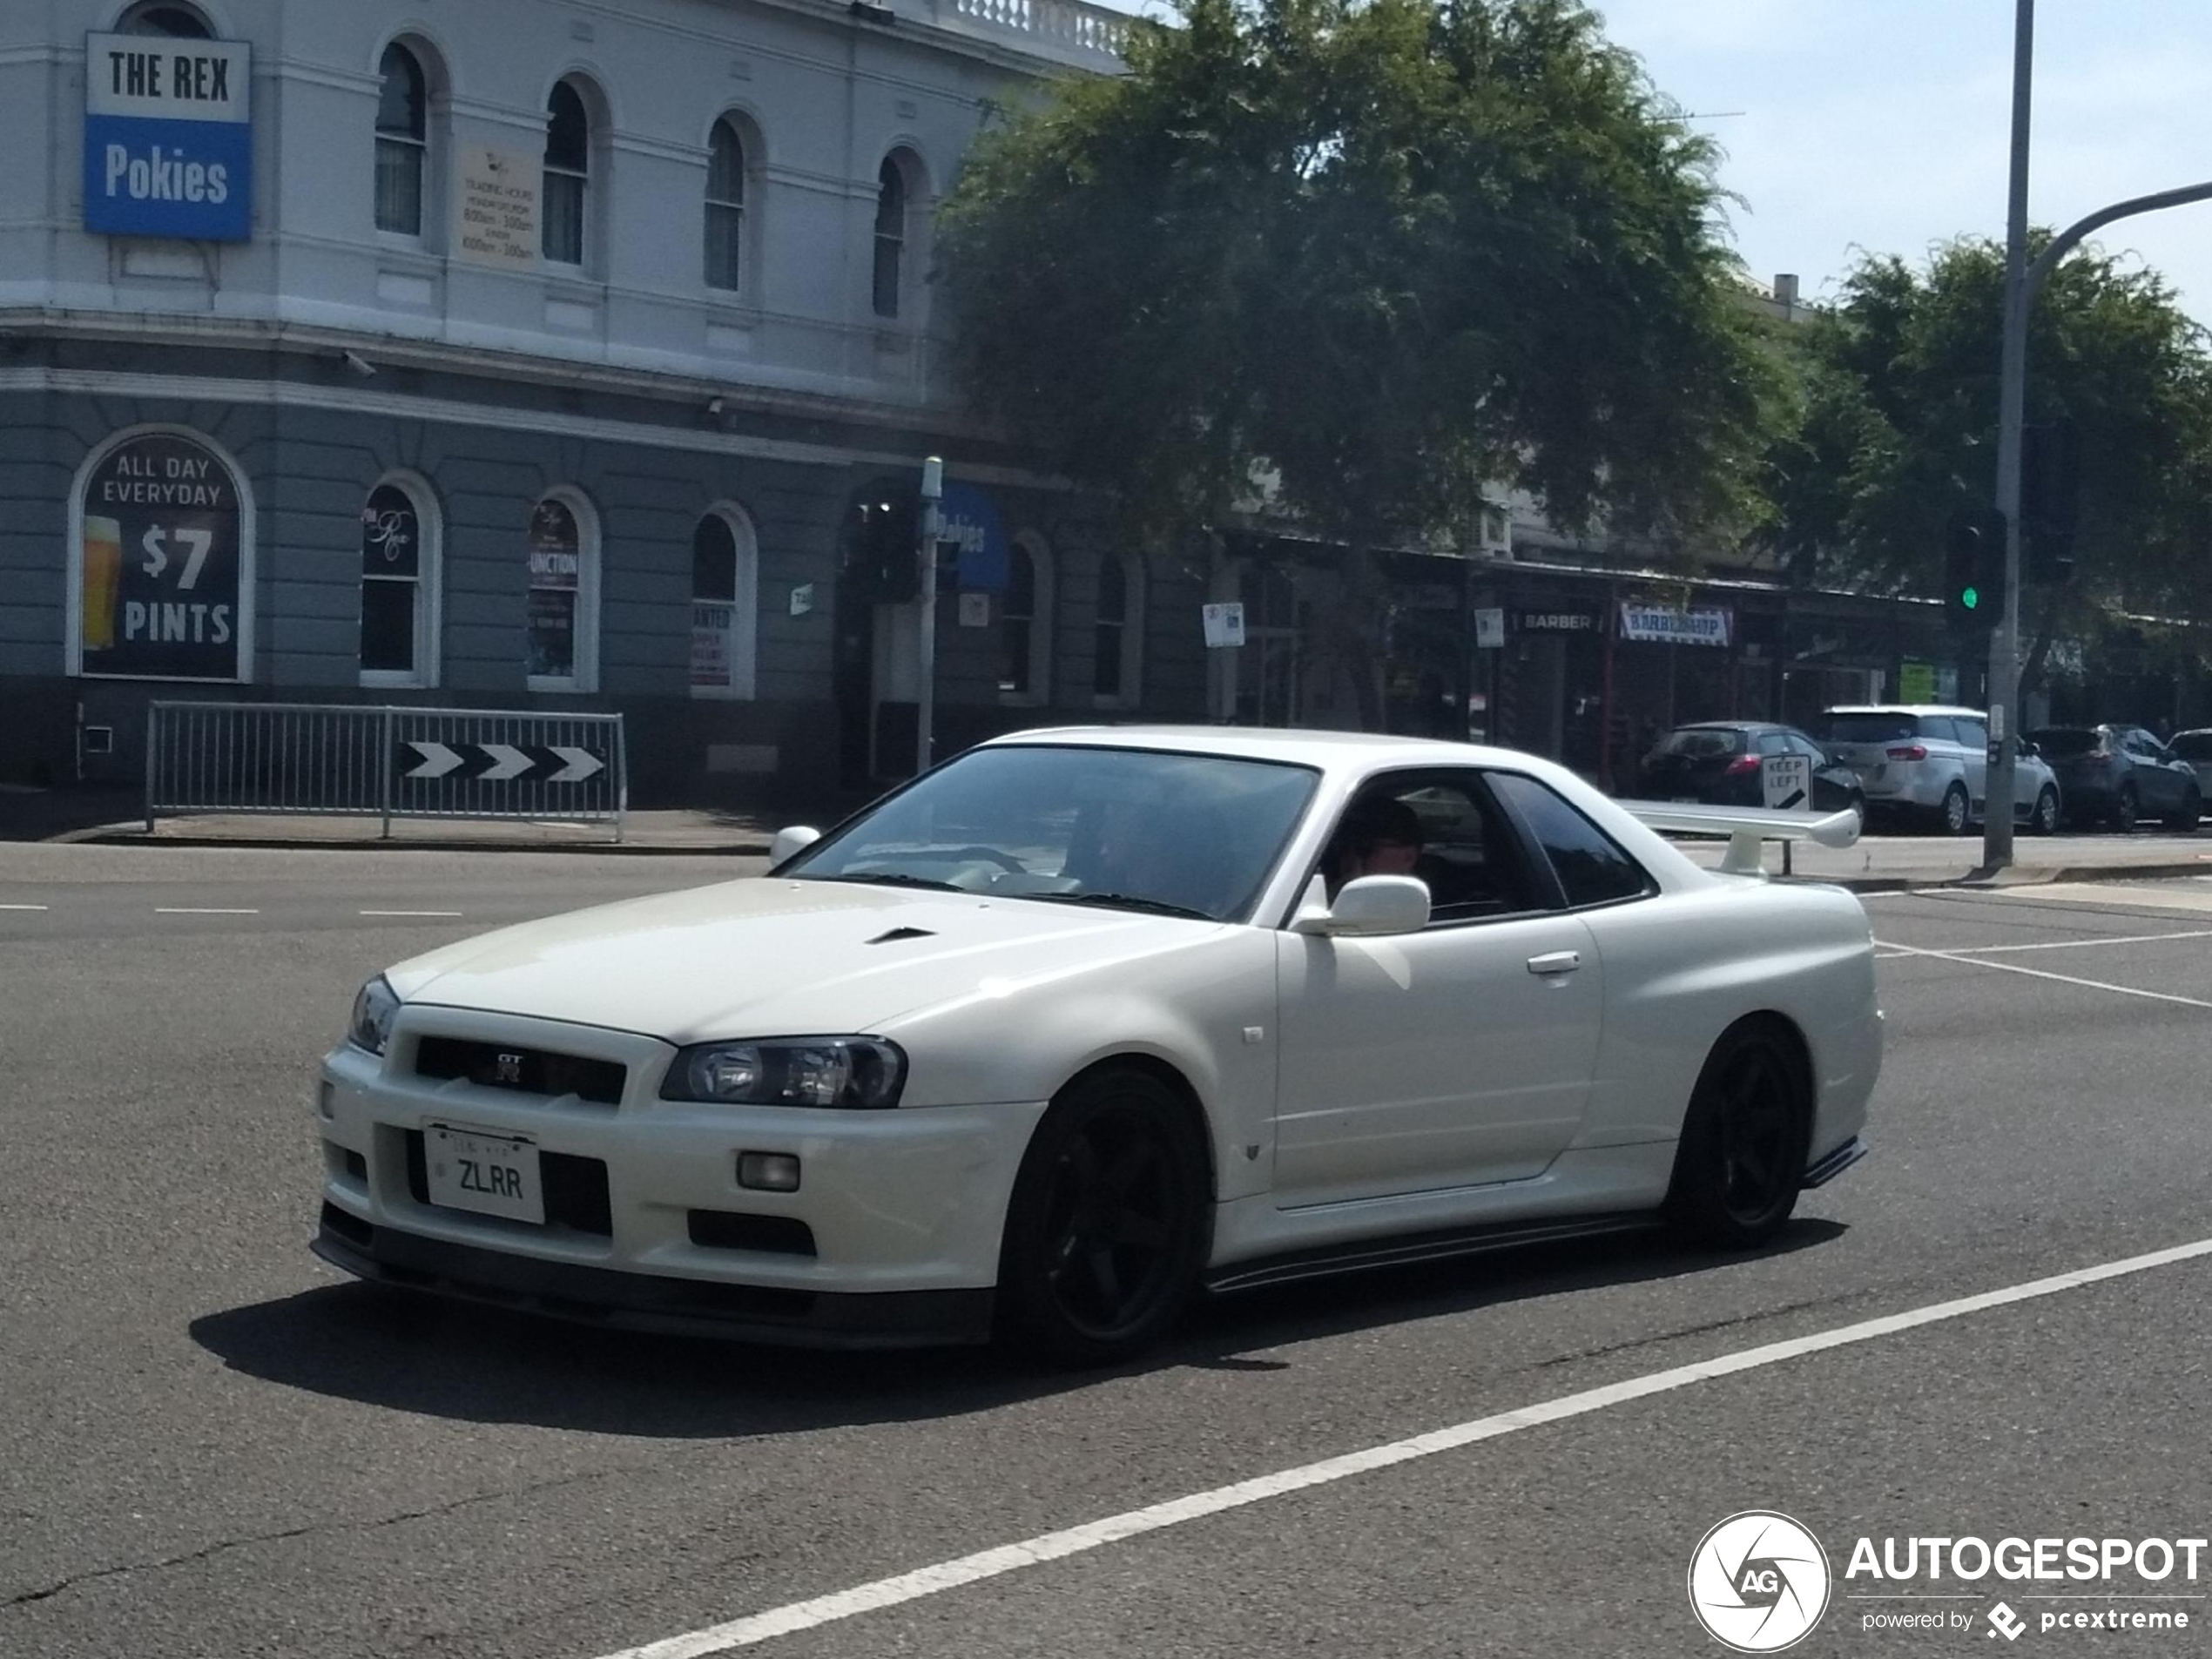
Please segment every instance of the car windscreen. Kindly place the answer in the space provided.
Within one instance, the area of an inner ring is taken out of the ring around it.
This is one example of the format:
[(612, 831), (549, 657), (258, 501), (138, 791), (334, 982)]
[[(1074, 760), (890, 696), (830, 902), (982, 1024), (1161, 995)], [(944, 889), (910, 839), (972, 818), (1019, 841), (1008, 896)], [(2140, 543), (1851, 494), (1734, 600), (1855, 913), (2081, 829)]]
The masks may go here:
[(1319, 774), (1302, 765), (1216, 756), (1099, 746), (1015, 745), (974, 750), (937, 770), (784, 866), (778, 874), (799, 879), (923, 887), (1226, 920), (1249, 910), (1316, 790)]
[(2033, 731), (2027, 734), (2028, 739), (2035, 743), (2046, 759), (2066, 759), (2090, 753), (2100, 746), (2101, 736), (2095, 730), (2074, 728), (2054, 728)]
[(2212, 761), (2212, 732), (2192, 732), (2178, 734), (2173, 738), (2169, 746), (2178, 758), (2191, 762)]
[(1919, 721), (1911, 714), (1873, 712), (1831, 714), (1827, 718), (1825, 736), (1830, 744), (1887, 743), (1920, 736)]
[(1660, 754), (1694, 759), (1717, 758), (1736, 754), (1743, 749), (1744, 734), (1737, 731), (1710, 728), (1683, 728), (1669, 733), (1656, 752)]

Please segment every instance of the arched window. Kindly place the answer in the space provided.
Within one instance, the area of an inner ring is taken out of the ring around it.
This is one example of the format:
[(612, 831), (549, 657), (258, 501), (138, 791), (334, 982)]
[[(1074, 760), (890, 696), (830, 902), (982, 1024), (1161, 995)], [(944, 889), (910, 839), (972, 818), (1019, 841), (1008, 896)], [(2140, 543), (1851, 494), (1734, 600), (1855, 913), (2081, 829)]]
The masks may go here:
[(583, 95), (572, 82), (563, 81), (555, 85), (548, 103), (548, 130), (543, 166), (542, 253), (547, 262), (579, 267), (585, 263), (586, 212), (592, 147), (590, 115)]
[(745, 227), (747, 162), (743, 136), (732, 120), (725, 117), (715, 123), (711, 139), (709, 175), (705, 205), (705, 282), (710, 288), (733, 293), (744, 290)]
[(360, 674), (361, 685), (374, 686), (429, 686), (436, 684), (439, 525), (434, 496), (419, 481), (393, 477), (380, 482), (368, 495), (362, 514)]
[(692, 550), (692, 651), (691, 680), (694, 698), (749, 698), (755, 695), (756, 630), (758, 610), (758, 563), (756, 538), (751, 521), (738, 507), (724, 504), (709, 510), (695, 527)]
[(1048, 702), (1050, 688), (1049, 648), (1052, 605), (1051, 563), (1049, 552), (1038, 537), (1026, 533), (1016, 536), (1008, 550), (1008, 583), (1001, 605), (999, 689), (1001, 701), (1020, 705)]
[(214, 33), (205, 18), (194, 8), (166, 0), (145, 0), (130, 8), (118, 24), (116, 33), (189, 39), (212, 39)]
[(1143, 571), (1134, 557), (1109, 552), (1102, 559), (1094, 632), (1094, 696), (1102, 706), (1134, 707), (1140, 700), (1139, 676), (1143, 613)]
[(540, 500), (533, 509), (529, 535), (525, 625), (526, 669), (529, 688), (534, 691), (589, 691), (596, 689), (598, 533), (597, 516), (581, 494), (563, 489)]
[(905, 172), (896, 158), (887, 158), (880, 166), (873, 238), (873, 306), (875, 315), (895, 319), (900, 314), (902, 290), (904, 255), (908, 230), (908, 186)]
[(375, 227), (380, 231), (418, 239), (422, 233), (424, 190), (428, 136), (427, 81), (421, 64), (406, 47), (395, 44), (385, 48), (381, 64), (381, 89), (375, 128)]

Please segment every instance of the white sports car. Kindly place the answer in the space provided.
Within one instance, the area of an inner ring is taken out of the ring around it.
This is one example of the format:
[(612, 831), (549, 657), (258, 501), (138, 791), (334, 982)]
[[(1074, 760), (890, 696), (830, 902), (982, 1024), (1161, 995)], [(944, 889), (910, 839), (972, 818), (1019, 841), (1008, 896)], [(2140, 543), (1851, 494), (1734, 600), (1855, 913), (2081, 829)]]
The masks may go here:
[(1849, 892), (1701, 870), (1648, 826), (1738, 832), (1732, 865), (1757, 837), (1854, 834), (1853, 822), (1723, 809), (1622, 806), (1556, 765), (1514, 752), (1376, 736), (1224, 728), (1117, 727), (1028, 732), (966, 752), (826, 834), (784, 831), (771, 873), (516, 926), (401, 963), (364, 987), (318, 1091), (326, 1174), (316, 1252), (359, 1277), (616, 1325), (846, 1345), (977, 1339), (1001, 1331), (1062, 1361), (1105, 1361), (1158, 1339), (1193, 1293), (1668, 1220), (1721, 1247), (1755, 1246), (1785, 1224), (1798, 1194), (1853, 1163), (1882, 1049), (1868, 921)]

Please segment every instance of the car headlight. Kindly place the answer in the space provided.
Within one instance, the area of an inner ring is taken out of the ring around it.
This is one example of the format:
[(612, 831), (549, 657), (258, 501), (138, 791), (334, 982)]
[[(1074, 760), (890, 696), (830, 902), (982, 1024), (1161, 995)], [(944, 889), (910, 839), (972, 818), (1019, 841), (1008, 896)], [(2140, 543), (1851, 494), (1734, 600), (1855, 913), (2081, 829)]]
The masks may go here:
[(362, 986), (354, 1001), (347, 1032), (348, 1042), (371, 1054), (382, 1055), (386, 1050), (401, 1001), (386, 979), (379, 974)]
[(907, 1070), (906, 1055), (894, 1042), (867, 1036), (822, 1036), (711, 1042), (680, 1049), (662, 1085), (661, 1099), (722, 1104), (759, 1104), (884, 1109), (896, 1106)]

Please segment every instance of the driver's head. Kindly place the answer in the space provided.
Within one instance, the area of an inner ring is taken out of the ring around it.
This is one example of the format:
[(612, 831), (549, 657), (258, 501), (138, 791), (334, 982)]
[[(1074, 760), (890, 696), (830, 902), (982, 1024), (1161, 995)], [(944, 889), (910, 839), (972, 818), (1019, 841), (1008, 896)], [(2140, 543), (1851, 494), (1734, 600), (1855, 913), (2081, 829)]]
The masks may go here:
[(1413, 875), (1423, 845), (1423, 833), (1418, 815), (1402, 801), (1381, 796), (1357, 802), (1347, 814), (1339, 836), (1340, 853), (1337, 866), (1339, 882), (1362, 876), (1386, 874)]

